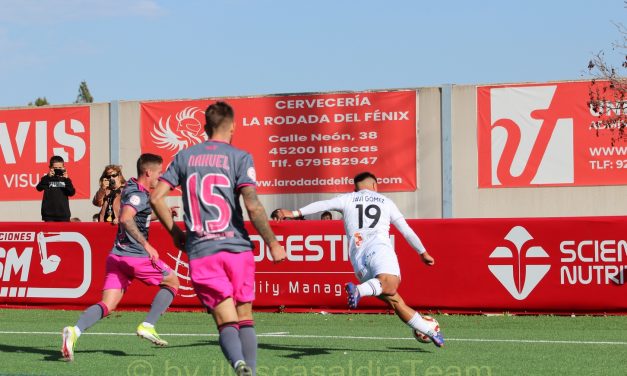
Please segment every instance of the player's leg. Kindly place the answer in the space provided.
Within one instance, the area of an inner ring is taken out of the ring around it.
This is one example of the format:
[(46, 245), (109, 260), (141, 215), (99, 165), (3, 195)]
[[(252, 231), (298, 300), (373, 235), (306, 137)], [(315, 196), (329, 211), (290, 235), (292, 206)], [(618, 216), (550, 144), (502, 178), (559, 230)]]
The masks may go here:
[(253, 376), (256, 372), (257, 354), (257, 339), (252, 310), (253, 302), (255, 295), (254, 291), (255, 281), (255, 266), (254, 257), (252, 252), (244, 252), (231, 257), (227, 270), (233, 286), (233, 298), (236, 304), (236, 308), (238, 316), (239, 330), (239, 335), (243, 353), (246, 364), (251, 370)]
[(136, 278), (148, 285), (158, 285), (160, 288), (152, 301), (151, 308), (148, 313), (145, 320), (137, 328), (137, 335), (159, 346), (166, 346), (168, 343), (160, 337), (156, 331), (155, 326), (158, 320), (161, 316), (169, 307), (177, 293), (179, 286), (179, 281), (176, 275), (162, 260), (158, 260), (154, 266), (148, 258), (139, 258), (134, 261), (134, 269)]
[(239, 325), (239, 335), (242, 346), (242, 350), (246, 364), (250, 367), (253, 372), (253, 376), (255, 374), (257, 359), (257, 339), (252, 310), (252, 302), (246, 303), (238, 303), (236, 307), (238, 315)]
[(255, 296), (254, 288), (255, 284), (255, 266), (254, 257), (252, 252), (244, 252), (230, 255), (228, 263), (225, 264), (226, 271), (232, 283), (233, 289), (233, 298), (235, 303), (238, 316), (239, 335), (245, 362), (245, 367), (241, 367), (241, 374), (245, 375), (249, 374), (256, 375), (257, 353), (257, 339), (252, 310), (253, 303)]
[(441, 333), (434, 331), (429, 323), (417, 312), (407, 305), (399, 294), (395, 292), (395, 295), (390, 295), (382, 294), (379, 298), (387, 302), (389, 306), (393, 309), (398, 317), (405, 323), (413, 329), (417, 330), (431, 338), (434, 344), (438, 347), (442, 347), (444, 343), (444, 339)]
[(92, 326), (101, 319), (105, 317), (116, 308), (123, 296), (125, 290), (131, 281), (127, 274), (126, 267), (120, 256), (110, 254), (107, 259), (106, 264), (106, 271), (103, 292), (103, 296), (101, 301), (89, 307), (83, 312), (74, 326), (68, 326), (63, 329), (63, 334), (62, 353), (64, 358), (71, 361), (74, 357), (74, 348), (78, 339), (83, 332)]
[(62, 347), (62, 354), (65, 359), (71, 361), (74, 359), (74, 348), (79, 337), (85, 331), (107, 315), (116, 308), (123, 295), (123, 290), (117, 289), (108, 289), (103, 292), (103, 297), (101, 301), (89, 307), (83, 312), (74, 326), (68, 326), (64, 328), (62, 334), (63, 338)]
[(224, 355), (235, 370), (237, 375), (253, 375), (252, 370), (247, 364), (244, 355), (242, 343), (240, 338), (239, 317), (234, 301), (231, 297), (228, 297), (213, 308), (212, 314), (219, 331), (219, 343)]
[(348, 296), (349, 308), (356, 308), (361, 298), (369, 296), (378, 296), (384, 293), (388, 295), (394, 295), (400, 282), (400, 269), (396, 255), (394, 251), (388, 243), (378, 242), (375, 241), (364, 245), (364, 249), (353, 259), (355, 273), (362, 283), (356, 285), (352, 283), (347, 284), (346, 289)]
[(212, 255), (190, 260), (190, 273), (195, 292), (202, 303), (212, 315), (218, 328), (220, 346), (226, 358), (234, 368), (237, 375), (252, 375), (252, 371), (246, 364), (239, 335), (239, 318), (233, 298), (233, 286), (225, 268), (233, 254), (226, 252), (219, 252)]

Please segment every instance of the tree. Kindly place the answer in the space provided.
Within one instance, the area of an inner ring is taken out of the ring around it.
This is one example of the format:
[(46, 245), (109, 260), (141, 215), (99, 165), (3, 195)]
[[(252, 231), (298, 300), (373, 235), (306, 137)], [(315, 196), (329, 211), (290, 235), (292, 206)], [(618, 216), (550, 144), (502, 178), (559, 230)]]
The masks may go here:
[(73, 103), (93, 103), (93, 98), (91, 94), (87, 85), (86, 81), (82, 81), (80, 84), (76, 101)]
[[(621, 23), (614, 23), (623, 39), (612, 43), (612, 50), (617, 52), (622, 62), (617, 66), (608, 62), (603, 50), (593, 56), (588, 65), (588, 71), (593, 77), (589, 91), (589, 106), (592, 111), (597, 114), (597, 134), (599, 129), (606, 129), (613, 133), (611, 140), (612, 145), (619, 141), (627, 141), (627, 59), (627, 28)], [(627, 9), (627, 0), (624, 5)]]
[(34, 102), (30, 102), (29, 101), (28, 106), (38, 106), (36, 107), (42, 106), (49, 105), (49, 103), (46, 98), (47, 97), (38, 97)]

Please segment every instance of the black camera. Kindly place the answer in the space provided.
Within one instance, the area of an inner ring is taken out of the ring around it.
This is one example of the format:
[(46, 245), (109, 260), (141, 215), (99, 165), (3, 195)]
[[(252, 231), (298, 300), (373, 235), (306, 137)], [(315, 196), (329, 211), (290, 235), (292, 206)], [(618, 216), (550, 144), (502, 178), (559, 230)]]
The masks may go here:
[(54, 175), (60, 177), (64, 175), (65, 171), (65, 169), (59, 168), (54, 168)]
[(109, 185), (109, 189), (114, 190), (116, 189), (116, 180), (114, 178), (110, 178), (108, 179)]

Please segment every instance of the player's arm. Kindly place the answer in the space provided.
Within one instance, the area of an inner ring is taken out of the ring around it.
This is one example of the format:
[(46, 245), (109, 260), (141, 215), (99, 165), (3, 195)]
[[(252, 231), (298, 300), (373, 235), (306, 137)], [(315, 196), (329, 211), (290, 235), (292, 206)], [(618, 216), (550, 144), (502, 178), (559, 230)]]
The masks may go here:
[(36, 187), (37, 191), (41, 191), (49, 187), (50, 178), (48, 174), (47, 174), (43, 176), (42, 177), (40, 181), (37, 185)]
[(76, 191), (70, 178), (68, 177), (67, 176), (67, 171), (66, 171), (64, 176), (65, 180), (65, 186), (63, 189), (64, 193), (69, 197), (71, 197), (75, 195)]
[(341, 212), (343, 207), (342, 202), (341, 195), (332, 199), (314, 202), (298, 210), (278, 209), (277, 213), (279, 220), (287, 218), (296, 218), (320, 212), (332, 210)]
[(284, 247), (279, 244), (272, 230), (268, 221), (266, 212), (256, 193), (256, 188), (252, 185), (248, 186), (243, 186), (240, 191), (241, 194), (250, 219), (253, 225), (265, 242), (270, 248), (272, 258), (275, 263), (283, 261), (286, 257), (286, 253)]
[(159, 255), (155, 248), (150, 245), (138, 227), (135, 221), (136, 212), (135, 208), (129, 205), (124, 205), (121, 210), (119, 220), (119, 224), (126, 232), (130, 236), (141, 245), (142, 245), (149, 255), (151, 261), (154, 263), (159, 259)]
[(435, 262), (433, 258), (426, 250), (422, 242), (418, 236), (411, 228), (407, 223), (404, 217), (401, 216), (392, 221), (392, 223), (398, 230), (403, 236), (413, 249), (418, 252), (422, 260), (426, 265), (430, 266), (434, 265)]
[(175, 224), (172, 213), (165, 200), (171, 189), (170, 184), (160, 180), (157, 186), (150, 195), (150, 203), (157, 217), (172, 237), (177, 248), (183, 249), (185, 236), (182, 230)]

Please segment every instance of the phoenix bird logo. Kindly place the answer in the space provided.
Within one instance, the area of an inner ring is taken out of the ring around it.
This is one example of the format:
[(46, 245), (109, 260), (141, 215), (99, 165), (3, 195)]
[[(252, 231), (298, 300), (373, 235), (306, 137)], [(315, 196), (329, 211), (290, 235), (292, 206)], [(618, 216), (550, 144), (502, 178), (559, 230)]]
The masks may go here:
[(171, 126), (171, 115), (166, 118), (160, 118), (158, 124), (154, 125), (153, 129), (150, 133), (156, 145), (160, 148), (177, 152), (195, 144), (205, 141), (207, 138), (205, 134), (200, 120), (195, 117), (199, 113), (204, 114), (203, 110), (197, 107), (186, 107), (175, 115), (175, 124)]
[(490, 256), (491, 261), (498, 264), (488, 266), (491, 272), (515, 299), (520, 300), (526, 299), (533, 290), (549, 271), (550, 265), (537, 264), (532, 262), (540, 258), (548, 258), (549, 256), (543, 248), (539, 246), (531, 246), (527, 248), (522, 247), (533, 238), (525, 228), (521, 226), (514, 226), (504, 238), (514, 245), (516, 253), (515, 256), (510, 247), (499, 246), (495, 248)]

